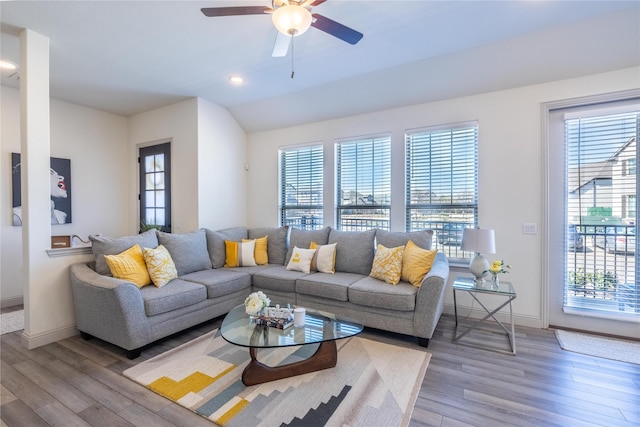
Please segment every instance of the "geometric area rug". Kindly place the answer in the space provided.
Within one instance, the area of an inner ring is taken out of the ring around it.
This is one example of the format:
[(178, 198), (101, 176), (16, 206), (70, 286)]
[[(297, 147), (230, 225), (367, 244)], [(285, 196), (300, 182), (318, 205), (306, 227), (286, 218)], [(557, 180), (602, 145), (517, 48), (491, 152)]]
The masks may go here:
[[(228, 344), (216, 330), (128, 369), (123, 374), (134, 381), (175, 402), (219, 425), (232, 427), (271, 426), (407, 426), (431, 356), (428, 352), (386, 344), (358, 337), (337, 340), (338, 362), (334, 368), (252, 386), (245, 386), (241, 380), (242, 372), (250, 359), (248, 348)], [(291, 363), (306, 358), (316, 350), (316, 345), (299, 346), (258, 350), (258, 359), (269, 366)]]

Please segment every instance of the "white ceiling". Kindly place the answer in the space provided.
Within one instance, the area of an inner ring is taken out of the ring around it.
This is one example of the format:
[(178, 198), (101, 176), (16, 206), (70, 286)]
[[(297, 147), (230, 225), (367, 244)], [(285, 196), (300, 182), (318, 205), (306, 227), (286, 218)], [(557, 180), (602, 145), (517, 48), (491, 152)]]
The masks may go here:
[[(0, 1), (0, 16), (2, 24), (1, 57), (19, 63), (19, 32), (25, 27), (50, 38), (50, 58), (51, 97), (127, 116), (198, 96), (227, 108), (246, 131), (253, 132), (447, 98), (602, 72), (640, 65), (640, 1), (359, 1), (330, 0), (312, 10), (364, 33), (364, 38), (354, 47), (314, 28), (294, 40), (295, 78), (290, 79), (292, 57), (272, 58), (271, 53), (276, 34), (269, 15), (207, 18), (199, 10), (203, 7), (257, 5), (270, 6), (270, 1), (237, 0), (227, 1)], [(230, 86), (228, 76), (237, 73), (245, 78), (244, 86)], [(3, 75), (3, 84), (17, 86), (17, 82)]]

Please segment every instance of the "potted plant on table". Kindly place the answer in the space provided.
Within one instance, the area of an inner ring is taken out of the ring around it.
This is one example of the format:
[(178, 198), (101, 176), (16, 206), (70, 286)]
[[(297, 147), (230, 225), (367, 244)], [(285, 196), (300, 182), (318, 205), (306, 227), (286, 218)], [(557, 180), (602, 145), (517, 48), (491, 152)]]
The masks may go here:
[(483, 274), (490, 273), (492, 278), (491, 281), (493, 287), (497, 288), (499, 285), (499, 274), (504, 274), (509, 273), (508, 269), (510, 269), (512, 265), (505, 264), (503, 260), (495, 260), (489, 268), (489, 269), (484, 271)]

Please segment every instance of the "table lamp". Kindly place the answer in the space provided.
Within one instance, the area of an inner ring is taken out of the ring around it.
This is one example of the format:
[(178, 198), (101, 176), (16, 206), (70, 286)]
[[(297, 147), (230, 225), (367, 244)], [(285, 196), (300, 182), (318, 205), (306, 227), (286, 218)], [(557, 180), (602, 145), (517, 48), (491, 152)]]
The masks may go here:
[(476, 283), (483, 283), (484, 272), (488, 270), (490, 266), (489, 261), (481, 253), (495, 254), (495, 238), (493, 229), (465, 228), (463, 232), (461, 248), (463, 251), (474, 252), (475, 256), (471, 259), (469, 267), (471, 272), (475, 277)]

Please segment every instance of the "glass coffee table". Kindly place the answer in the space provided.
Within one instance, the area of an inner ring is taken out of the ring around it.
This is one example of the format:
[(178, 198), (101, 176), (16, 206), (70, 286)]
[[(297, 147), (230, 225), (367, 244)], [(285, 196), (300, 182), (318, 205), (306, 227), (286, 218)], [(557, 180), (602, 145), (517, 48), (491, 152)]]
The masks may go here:
[[(337, 353), (336, 340), (355, 336), (363, 330), (363, 325), (353, 321), (338, 319), (331, 313), (306, 308), (305, 325), (300, 327), (292, 326), (284, 330), (264, 325), (257, 325), (245, 311), (245, 306), (241, 304), (230, 311), (223, 320), (220, 330), (221, 336), (227, 341), (232, 344), (249, 348), (251, 360), (243, 372), (242, 379), (243, 383), (248, 386), (335, 367), (337, 362)], [(307, 359), (285, 365), (272, 367), (257, 361), (257, 349), (319, 344), (315, 353)]]

